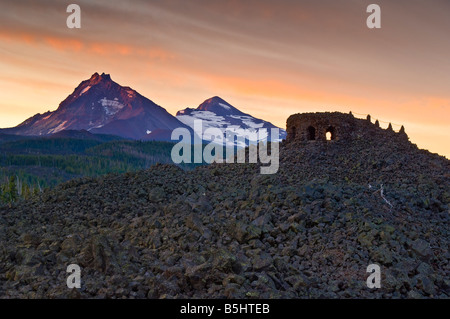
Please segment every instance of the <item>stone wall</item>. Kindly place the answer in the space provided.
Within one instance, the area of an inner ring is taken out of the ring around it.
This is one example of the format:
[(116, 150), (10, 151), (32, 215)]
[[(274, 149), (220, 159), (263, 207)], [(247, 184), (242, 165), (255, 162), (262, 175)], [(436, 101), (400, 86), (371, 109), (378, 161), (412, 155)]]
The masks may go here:
[(379, 127), (378, 121), (372, 124), (370, 115), (365, 119), (357, 119), (351, 113), (329, 112), (322, 112), (320, 113), (304, 113), (291, 115), (287, 121), (287, 142), (296, 141), (300, 141), (304, 142), (311, 141), (327, 141), (327, 135), (329, 140), (333, 141), (342, 140), (348, 140), (361, 137), (368, 134), (381, 134), (387, 137), (391, 136), (396, 136), (407, 137), (403, 126), (398, 133), (393, 132), (391, 123), (386, 131)]

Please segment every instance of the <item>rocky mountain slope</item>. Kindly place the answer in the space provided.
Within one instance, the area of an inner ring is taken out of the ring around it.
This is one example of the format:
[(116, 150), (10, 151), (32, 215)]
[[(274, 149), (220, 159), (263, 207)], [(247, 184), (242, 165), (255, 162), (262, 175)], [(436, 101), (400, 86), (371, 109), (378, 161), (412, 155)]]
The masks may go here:
[[(204, 131), (208, 128), (220, 128), (224, 133), (226, 128), (233, 130), (240, 135), (244, 135), (246, 130), (267, 129), (268, 134), (262, 135), (260, 139), (268, 139), (272, 141), (280, 141), (286, 137), (286, 131), (280, 128), (280, 135), (272, 137), (270, 129), (277, 128), (273, 124), (256, 118), (237, 109), (218, 97), (211, 98), (202, 103), (196, 110), (188, 108), (178, 112), (175, 118), (164, 109), (131, 88), (122, 86), (112, 80), (110, 75), (94, 73), (90, 79), (81, 82), (67, 98), (61, 102), (57, 110), (35, 115), (13, 128), (0, 129), (0, 135), (5, 136), (15, 135), (26, 136), (48, 136), (57, 134), (61, 136), (86, 135), (86, 132), (77, 133), (77, 131), (86, 131), (94, 134), (113, 135), (128, 139), (141, 140), (171, 141), (172, 131), (177, 128), (187, 128), (194, 137), (194, 120), (202, 120), (203, 129), (197, 130), (198, 135), (203, 137)], [(227, 146), (244, 146), (249, 143), (239, 143), (232, 141), (224, 141)], [(207, 143), (211, 141), (211, 134), (205, 134), (204, 139)], [(259, 141), (257, 134), (254, 139)]]
[[(276, 127), (271, 123), (254, 117), (248, 114), (242, 112), (221, 98), (216, 96), (205, 101), (196, 109), (188, 108), (177, 112), (176, 116), (180, 121), (194, 129), (197, 135), (203, 136), (206, 141), (214, 140), (211, 133), (204, 132), (209, 128), (219, 128), (225, 134), (228, 129), (239, 136), (246, 136), (246, 133), (255, 132), (255, 134), (248, 135), (255, 140), (249, 142), (254, 143), (261, 140), (266, 140), (278, 142), (286, 138), (286, 130), (279, 128), (279, 136), (271, 136), (271, 129)], [(224, 139), (223, 144), (227, 146), (238, 146), (243, 147), (248, 146), (248, 142), (242, 142), (231, 139)], [(198, 130), (194, 126), (194, 120), (202, 120), (202, 126)], [(256, 132), (260, 129), (266, 129), (267, 134), (263, 134), (258, 136)]]
[(83, 82), (61, 103), (56, 111), (36, 115), (28, 119), (16, 127), (2, 130), (2, 133), (22, 135), (43, 136), (58, 133), (64, 130), (86, 130), (92, 133), (101, 134), (109, 134), (131, 139), (146, 140), (159, 140), (170, 141), (170, 135), (173, 129), (180, 127), (189, 128), (175, 118), (164, 109), (129, 87), (123, 87), (112, 80), (109, 74), (103, 74), (94, 73), (91, 78)]
[[(393, 134), (391, 138), (369, 131), (355, 139), (326, 142), (283, 142), (280, 148), (280, 169), (275, 175), (260, 175), (258, 164), (214, 164), (186, 172), (172, 165), (158, 165), (144, 171), (68, 182), (34, 200), (0, 208), (0, 297), (5, 298), (65, 298), (398, 298), (450, 298), (449, 240), (450, 162), (443, 157), (419, 149), (402, 136)], [(66, 286), (66, 267), (73, 263), (81, 265), (82, 289), (69, 290)], [(374, 263), (381, 266), (381, 289), (370, 289), (366, 286), (367, 266)]]

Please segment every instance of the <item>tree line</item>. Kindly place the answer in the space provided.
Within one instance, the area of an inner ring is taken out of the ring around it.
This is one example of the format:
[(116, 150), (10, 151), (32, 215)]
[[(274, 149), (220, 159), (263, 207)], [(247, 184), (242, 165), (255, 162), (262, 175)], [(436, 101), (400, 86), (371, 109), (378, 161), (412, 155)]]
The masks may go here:
[[(55, 186), (63, 182), (80, 177), (94, 177), (111, 173), (124, 173), (148, 168), (156, 163), (172, 163), (171, 154), (173, 143), (148, 141), (108, 141), (100, 143), (98, 141), (60, 138), (62, 139), (32, 139), (34, 140), (0, 142), (0, 202), (10, 203), (20, 199), (27, 199), (41, 192), (46, 188)], [(184, 169), (191, 169), (202, 164), (179, 164)]]

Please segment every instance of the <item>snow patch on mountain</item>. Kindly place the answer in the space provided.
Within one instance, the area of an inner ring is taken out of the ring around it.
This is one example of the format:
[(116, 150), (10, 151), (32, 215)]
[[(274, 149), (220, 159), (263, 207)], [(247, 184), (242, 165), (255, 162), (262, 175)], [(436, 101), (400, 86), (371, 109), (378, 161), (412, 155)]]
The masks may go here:
[(49, 131), (49, 133), (54, 134), (52, 133), (56, 133), (65, 129), (66, 126), (65, 126), (68, 121), (67, 120), (63, 122), (55, 128)]
[[(270, 129), (263, 129), (265, 122), (257, 123), (255, 121), (256, 119), (250, 116), (238, 115), (233, 115), (221, 116), (211, 111), (193, 111), (188, 115), (183, 111), (179, 111), (177, 117), (180, 121), (194, 129), (195, 133), (203, 137), (204, 140), (212, 141), (220, 139), (207, 130), (210, 128), (219, 128), (223, 133), (224, 144), (229, 147), (231, 147), (235, 145), (239, 147), (245, 147), (248, 143), (253, 144), (262, 141), (267, 141)], [(195, 120), (202, 120), (201, 127), (193, 125)], [(234, 136), (240, 137), (240, 139), (235, 137)]]
[(261, 123), (255, 123), (254, 120), (256, 119), (251, 116), (241, 115), (230, 115), (230, 117), (242, 121), (243, 124), (250, 128), (258, 129), (263, 127), (265, 123), (262, 120)]
[(227, 110), (230, 110), (231, 108), (231, 107), (225, 104), (221, 103), (218, 104), (223, 108)]
[(104, 108), (106, 115), (111, 116), (115, 114), (119, 111), (124, 107), (124, 105), (115, 99), (116, 100), (109, 100), (104, 97), (104, 98), (98, 101)]
[[(213, 135), (205, 133), (204, 135), (204, 131), (209, 128), (223, 128), (230, 124), (228, 123), (223, 116), (219, 116), (215, 113), (210, 111), (194, 111), (189, 115), (181, 115), (177, 116), (178, 120), (194, 129), (195, 133), (201, 136), (203, 135), (205, 139), (211, 140)], [(194, 127), (194, 120), (202, 120), (202, 127)]]
[(81, 96), (88, 91), (91, 87), (92, 86), (88, 86), (82, 90), (79, 95), (80, 96)]
[(91, 121), (89, 124), (93, 126), (91, 128), (90, 126), (87, 130), (87, 131), (91, 131), (93, 129), (97, 129), (102, 127), (106, 125), (105, 124), (101, 124), (96, 126), (93, 125)]

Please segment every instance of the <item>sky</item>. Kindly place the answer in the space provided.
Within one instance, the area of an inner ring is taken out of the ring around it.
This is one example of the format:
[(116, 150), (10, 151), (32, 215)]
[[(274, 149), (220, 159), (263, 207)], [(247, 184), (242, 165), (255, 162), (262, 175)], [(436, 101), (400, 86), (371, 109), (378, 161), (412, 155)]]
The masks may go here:
[[(46, 0), (34, 1), (0, 0), (0, 127), (13, 127), (36, 113), (55, 110), (80, 82), (89, 78), (94, 72), (110, 74), (114, 81), (124, 86), (129, 86), (175, 115), (178, 110), (197, 106), (210, 97), (219, 96), (240, 110), (284, 128), (288, 117), (295, 113), (332, 111), (351, 112), (359, 118), (371, 113), (372, 121), (379, 119), (383, 128), (391, 121), (395, 131), (403, 124), (411, 141), (420, 147), (450, 158), (450, 1), (446, 0), (237, 0), (112, 0), (82, 1)], [(381, 29), (369, 29), (366, 24), (367, 6), (376, 2), (381, 8)], [(68, 29), (66, 8), (72, 2), (81, 7), (81, 29)]]

